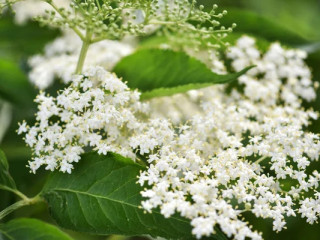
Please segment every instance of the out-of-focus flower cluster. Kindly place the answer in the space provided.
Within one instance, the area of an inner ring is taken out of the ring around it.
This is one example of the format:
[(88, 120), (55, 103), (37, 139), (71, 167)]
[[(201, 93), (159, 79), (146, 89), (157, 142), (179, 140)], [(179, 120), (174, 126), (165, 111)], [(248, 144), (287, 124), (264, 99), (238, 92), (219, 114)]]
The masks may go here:
[[(28, 20), (32, 20), (34, 17), (41, 16), (46, 14), (46, 11), (52, 11), (52, 10), (51, 6), (47, 3), (43, 1), (37, 0), (29, 0), (25, 1), (17, 2), (16, 4), (12, 5), (12, 7), (15, 13), (15, 20), (17, 24), (25, 24)], [(71, 2), (71, 0), (53, 0), (53, 1), (57, 6), (65, 8), (69, 8), (69, 6)]]
[[(36, 55), (29, 59), (29, 64), (31, 68), (29, 75), (31, 81), (38, 89), (46, 89), (53, 83), (55, 79), (61, 79), (65, 84), (71, 81), (76, 67), (80, 52), (82, 42), (77, 35), (69, 31), (66, 31), (63, 36), (58, 38), (46, 46), (43, 55)], [(88, 51), (85, 63), (84, 70), (86, 70), (94, 66), (100, 66), (110, 71), (118, 61), (125, 56), (133, 52), (133, 47), (129, 44), (117, 41), (105, 40), (91, 45)]]
[[(15, 14), (14, 21), (15, 19), (16, 24), (22, 25), (27, 23), (30, 19), (31, 20), (36, 17), (46, 15), (48, 12), (53, 10), (51, 6), (46, 2), (42, 0), (0, 0), (0, 14), (2, 9), (6, 9), (9, 5), (11, 7)], [(51, 0), (60, 8), (64, 8), (68, 9), (71, 2), (71, 0)]]

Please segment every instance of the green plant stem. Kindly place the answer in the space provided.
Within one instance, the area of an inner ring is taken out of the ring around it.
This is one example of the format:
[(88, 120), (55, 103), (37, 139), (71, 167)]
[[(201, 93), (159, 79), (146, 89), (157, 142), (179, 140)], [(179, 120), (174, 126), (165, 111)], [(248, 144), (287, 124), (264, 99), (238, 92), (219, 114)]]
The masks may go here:
[(259, 164), (268, 157), (266, 156), (264, 156), (260, 158), (254, 163)]
[(77, 74), (81, 74), (83, 69), (84, 64), (87, 54), (89, 48), (92, 43), (91, 39), (92, 35), (88, 30), (86, 36), (86, 37), (83, 41), (82, 45), (81, 50), (78, 61), (75, 73)]
[(9, 214), (18, 209), (22, 207), (32, 205), (41, 202), (45, 201), (44, 200), (44, 199), (38, 195), (39, 196), (37, 196), (33, 198), (29, 198), (21, 200), (11, 205), (2, 211), (0, 213), (0, 220), (1, 220)]
[(11, 188), (4, 185), (1, 185), (0, 183), (0, 189), (5, 190), (11, 192), (15, 194), (19, 197), (24, 200), (26, 200), (29, 198), (26, 196), (21, 192), (16, 189)]
[(60, 14), (61, 17), (65, 19), (67, 23), (69, 23), (70, 28), (80, 37), (83, 42), (80, 54), (77, 65), (75, 73), (77, 74), (81, 74), (83, 69), (84, 64), (87, 53), (88, 50), (91, 43), (91, 34), (88, 30), (85, 37), (80, 30), (70, 22), (61, 9), (52, 2), (54, 1), (43, 0), (45, 1), (52, 6), (53, 9)]
[(89, 49), (90, 44), (91, 43), (87, 41), (83, 41), (83, 42), (80, 54), (77, 65), (75, 73), (77, 74), (81, 74), (83, 69), (84, 64), (88, 49)]

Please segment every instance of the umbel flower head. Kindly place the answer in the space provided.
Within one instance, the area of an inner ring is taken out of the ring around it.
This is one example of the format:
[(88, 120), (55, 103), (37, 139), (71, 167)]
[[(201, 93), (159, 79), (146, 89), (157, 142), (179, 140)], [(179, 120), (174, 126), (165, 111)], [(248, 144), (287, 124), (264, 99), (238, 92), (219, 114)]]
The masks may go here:
[[(167, 118), (153, 117), (158, 110), (153, 108), (148, 118), (148, 106), (139, 101), (139, 93), (131, 90), (114, 75), (99, 67), (90, 68), (82, 74), (74, 76), (70, 86), (60, 92), (56, 98), (40, 94), (37, 98), (39, 109), (36, 126), (30, 127), (23, 123), (19, 129), (20, 133), (26, 132), (25, 142), (33, 148), (34, 158), (29, 164), (33, 173), (43, 164), (50, 170), (58, 169), (64, 172), (71, 172), (74, 162), (80, 160), (80, 154), (89, 148), (96, 150), (100, 155), (113, 151), (134, 159), (142, 155), (148, 161), (148, 167), (139, 175), (139, 183), (147, 188), (140, 194), (145, 198), (141, 205), (147, 212), (159, 207), (166, 218), (177, 212), (191, 220), (193, 234), (198, 238), (213, 235), (215, 226), (219, 226), (226, 235), (235, 239), (262, 239), (261, 234), (253, 230), (243, 218), (244, 212), (250, 212), (257, 217), (273, 219), (273, 231), (281, 231), (286, 225), (285, 217), (301, 215), (310, 223), (317, 221), (320, 213), (320, 198), (319, 189), (320, 173), (316, 170), (312, 171), (312, 164), (319, 159), (320, 144), (318, 135), (305, 131), (311, 120), (318, 118), (318, 112), (302, 109), (302, 100), (311, 101), (316, 97), (310, 71), (304, 63), (305, 53), (299, 50), (285, 49), (277, 43), (271, 45), (265, 55), (256, 48), (254, 39), (244, 36), (226, 54), (235, 70), (254, 64), (258, 66), (240, 78), (238, 88), (231, 90), (224, 86), (215, 86), (191, 93), (192, 97), (180, 104), (199, 104), (198, 112), (191, 117), (174, 124)], [(217, 68), (221, 71), (226, 68), (219, 59), (213, 59), (212, 68)], [(170, 102), (166, 101), (166, 107), (170, 107)]]
[[(301, 215), (309, 224), (316, 222), (320, 214), (319, 184), (320, 174), (317, 170), (313, 170), (313, 162), (319, 159), (320, 148), (319, 135), (305, 131), (311, 120), (318, 118), (318, 113), (303, 108), (301, 99), (311, 101), (316, 97), (310, 71), (304, 62), (307, 53), (299, 50), (285, 49), (277, 43), (272, 44), (266, 53), (262, 54), (255, 45), (255, 39), (246, 36), (239, 39), (236, 44), (226, 54), (234, 69), (238, 70), (253, 64), (258, 66), (240, 78), (238, 88), (231, 90), (224, 86), (215, 86), (190, 93), (189, 101), (183, 96), (156, 100), (151, 106), (152, 115), (162, 116), (154, 107), (161, 106), (161, 101), (166, 104), (166, 109), (172, 109), (179, 104), (175, 111), (166, 111), (164, 119), (175, 118), (178, 129), (169, 126), (166, 131), (160, 130), (153, 134), (162, 142), (156, 142), (157, 150), (150, 155), (148, 161), (150, 165), (147, 170), (141, 173), (139, 183), (147, 188), (141, 194), (146, 198), (142, 205), (147, 212), (159, 207), (164, 216), (169, 217), (177, 212), (190, 220), (196, 237), (210, 236), (214, 231), (214, 226), (218, 225), (227, 236), (236, 239), (262, 239), (261, 235), (250, 228), (248, 223), (243, 218), (245, 212), (250, 212), (259, 218), (273, 218), (273, 231), (281, 231), (286, 225), (285, 217)], [(143, 139), (153, 138), (146, 130), (145, 135), (136, 139), (135, 145), (143, 144)], [(224, 69), (215, 58), (212, 63), (213, 68)], [(186, 107), (191, 118), (184, 115)], [(200, 103), (200, 107), (193, 107)]]
[(101, 153), (116, 152), (129, 157), (134, 158), (135, 156), (125, 139), (133, 130), (139, 126), (135, 114), (145, 111), (146, 106), (138, 101), (140, 93), (129, 90), (125, 83), (124, 83), (113, 74), (106, 71), (101, 67), (90, 68), (82, 75), (74, 75), (70, 86), (59, 92), (57, 98), (47, 95), (43, 92), (38, 95), (35, 101), (38, 103), (37, 122), (34, 126), (28, 127), (24, 121), (19, 127), (18, 134), (26, 133), (25, 137), (25, 141), (33, 150), (33, 160), (29, 162), (30, 169), (34, 172), (41, 166), (45, 165), (47, 170), (52, 170), (58, 169), (63, 172), (71, 173), (73, 167), (72, 163), (78, 161), (85, 147), (89, 147)]

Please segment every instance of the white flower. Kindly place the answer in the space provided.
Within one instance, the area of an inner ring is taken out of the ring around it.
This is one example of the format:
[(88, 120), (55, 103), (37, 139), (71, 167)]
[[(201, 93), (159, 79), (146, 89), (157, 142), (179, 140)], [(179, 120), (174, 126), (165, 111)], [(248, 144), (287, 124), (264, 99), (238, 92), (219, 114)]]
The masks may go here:
[(191, 221), (191, 225), (194, 227), (192, 231), (193, 234), (199, 239), (203, 236), (210, 236), (213, 232), (213, 227), (215, 224), (215, 222), (210, 218), (199, 217), (197, 218), (196, 218)]
[(28, 131), (27, 126), (27, 124), (24, 120), (21, 125), (20, 123), (19, 126), (18, 133), (19, 135)]
[[(139, 127), (139, 123), (135, 116), (139, 108), (136, 104), (140, 106), (137, 96), (135, 92), (131, 92), (125, 84), (113, 74), (106, 71), (101, 67), (90, 68), (84, 75), (74, 77), (75, 81), (72, 82), (70, 86), (59, 92), (56, 98), (47, 95), (43, 92), (37, 96), (38, 110), (36, 118), (37, 122), (34, 126), (30, 127), (24, 122), (20, 125), (18, 133), (26, 133), (25, 141), (33, 149), (35, 158), (28, 164), (34, 173), (41, 165), (46, 165), (46, 169), (51, 171), (57, 168), (61, 171), (70, 173), (73, 168), (73, 163), (79, 161), (85, 147), (89, 146), (97, 150), (99, 154), (106, 154), (111, 151), (121, 153), (129, 157), (135, 158), (134, 150), (130, 147), (129, 143), (126, 139), (133, 135), (132, 131)], [(122, 132), (126, 132), (129, 135), (121, 136)]]
[[(318, 113), (302, 108), (302, 100), (313, 100), (315, 95), (310, 72), (304, 62), (305, 54), (297, 50), (286, 50), (276, 43), (271, 45), (269, 50), (263, 55), (255, 46), (254, 39), (246, 37), (241, 39), (226, 54), (235, 70), (252, 65), (257, 65), (256, 69), (251, 70), (239, 79), (239, 88), (227, 92), (225, 86), (215, 86), (187, 94), (156, 100), (151, 104), (151, 116), (147, 112), (148, 107), (139, 101), (139, 93), (132, 91), (118, 78), (101, 67), (88, 68), (83, 75), (67, 78), (71, 85), (58, 93), (56, 98), (41, 93), (36, 99), (39, 109), (35, 126), (23, 126), (21, 132), (26, 131), (25, 141), (34, 151), (34, 159), (28, 163), (33, 173), (44, 164), (49, 171), (55, 168), (70, 173), (73, 167), (73, 162), (77, 162), (86, 147), (90, 146), (100, 154), (106, 154), (111, 151), (136, 159), (136, 152), (145, 158), (149, 165), (140, 175), (138, 182), (141, 186), (149, 185), (141, 194), (144, 198), (141, 205), (148, 213), (159, 206), (164, 217), (169, 217), (178, 212), (184, 217), (191, 220), (192, 232), (197, 238), (214, 234), (217, 226), (229, 237), (237, 240), (250, 239), (262, 239), (261, 235), (250, 227), (241, 213), (248, 211), (260, 218), (272, 218), (274, 231), (281, 231), (286, 225), (285, 216), (295, 216), (298, 212), (310, 223), (317, 221), (320, 213), (320, 194), (314, 189), (319, 186), (320, 174), (316, 171), (309, 175), (312, 161), (319, 161), (320, 149), (319, 136), (305, 130), (312, 118), (317, 119)], [(287, 191), (283, 189), (282, 180), (292, 182), (291, 190)], [(310, 197), (303, 199), (302, 197), (307, 191)]]
[[(229, 95), (223, 86), (214, 86), (203, 90), (193, 91), (190, 97), (181, 95), (168, 98), (155, 100), (152, 104), (152, 116), (175, 119), (176, 126), (172, 125), (164, 131), (155, 126), (153, 134), (147, 135), (149, 139), (157, 140), (157, 152), (153, 151), (150, 167), (142, 173), (139, 182), (151, 186), (147, 191), (153, 194), (143, 194), (149, 207), (167, 206), (163, 212), (166, 217), (173, 214), (172, 209), (191, 220), (194, 235), (198, 238), (212, 235), (217, 224), (228, 237), (236, 239), (261, 239), (260, 234), (252, 230), (242, 218), (242, 211), (251, 211), (256, 217), (273, 219), (273, 231), (281, 231), (286, 225), (285, 216), (295, 216), (298, 211), (311, 224), (319, 218), (319, 195), (313, 188), (319, 185), (320, 175), (316, 172), (307, 175), (311, 162), (319, 159), (320, 149), (319, 136), (305, 131), (311, 117), (317, 119), (318, 114), (302, 108), (301, 98), (308, 101), (315, 99), (315, 91), (312, 84), (310, 71), (304, 62), (305, 54), (298, 50), (286, 50), (276, 43), (271, 45), (269, 50), (264, 55), (256, 48), (254, 39), (244, 36), (226, 53), (236, 71), (251, 65), (257, 65), (256, 69), (251, 70), (239, 79), (239, 84), (244, 91), (233, 89)], [(282, 189), (281, 179), (294, 180), (293, 188), (288, 192)], [(300, 199), (305, 192), (313, 193), (313, 197), (307, 198), (297, 203), (292, 199)], [(134, 148), (145, 145), (138, 134), (135, 138)], [(238, 204), (230, 205), (230, 199), (237, 200)], [(147, 132), (154, 125), (150, 124), (143, 133)], [(178, 207), (174, 207), (174, 202), (179, 202)], [(195, 107), (201, 102), (201, 107)], [(165, 188), (159, 188), (165, 183)], [(178, 125), (182, 125), (177, 132)]]

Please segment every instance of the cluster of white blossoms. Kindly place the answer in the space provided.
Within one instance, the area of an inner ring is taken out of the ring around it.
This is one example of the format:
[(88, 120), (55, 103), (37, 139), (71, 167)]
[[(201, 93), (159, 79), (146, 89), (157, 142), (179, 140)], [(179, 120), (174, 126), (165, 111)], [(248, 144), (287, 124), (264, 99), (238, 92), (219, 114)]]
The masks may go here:
[[(278, 42), (271, 45), (269, 50), (262, 56), (259, 51), (255, 46), (255, 39), (248, 37), (244, 37), (239, 39), (236, 46), (230, 48), (230, 52), (226, 55), (232, 60), (232, 66), (236, 71), (240, 71), (243, 66), (249, 66), (251, 63), (257, 66), (246, 75), (239, 80), (245, 85), (245, 95), (253, 101), (262, 101), (269, 105), (276, 105), (279, 95), (281, 100), (285, 102), (284, 105), (300, 107), (299, 98), (309, 101), (314, 100), (316, 96), (311, 78), (311, 72), (304, 62), (307, 56), (306, 52), (299, 50), (285, 50)], [(257, 82), (257, 76), (262, 74), (263, 75)], [(285, 82), (280, 80), (285, 78)]]
[[(92, 149), (105, 156), (109, 152), (115, 152), (134, 159), (141, 156), (148, 161), (148, 167), (139, 175), (139, 183), (147, 188), (140, 194), (145, 198), (141, 205), (147, 212), (159, 207), (166, 218), (177, 212), (191, 220), (194, 235), (199, 238), (213, 234), (217, 226), (229, 237), (236, 239), (262, 239), (261, 234), (253, 230), (243, 218), (243, 213), (249, 211), (257, 217), (273, 219), (273, 227), (276, 232), (282, 230), (286, 224), (285, 217), (300, 214), (310, 223), (317, 221), (320, 213), (320, 196), (318, 192), (320, 177), (320, 173), (315, 170), (309, 174), (313, 162), (318, 160), (320, 152), (319, 136), (305, 131), (311, 120), (319, 117), (315, 111), (302, 109), (302, 99), (310, 101), (316, 97), (310, 71), (304, 63), (305, 53), (299, 50), (286, 50), (276, 43), (263, 55), (255, 46), (254, 38), (242, 37), (226, 54), (231, 61), (231, 65), (236, 71), (251, 65), (258, 66), (241, 77), (237, 88), (230, 89), (225, 86), (218, 85), (202, 90), (189, 92), (181, 101), (177, 95), (171, 98), (172, 105), (190, 111), (180, 111), (173, 122), (168, 118), (161, 117), (161, 108), (170, 109), (170, 98), (152, 105), (152, 112), (148, 104), (139, 101), (139, 92), (130, 90), (120, 79), (100, 66), (92, 67), (87, 66), (83, 74), (72, 76), (71, 71), (67, 74), (64, 81), (71, 84), (54, 97), (41, 93), (36, 100), (39, 106), (36, 125), (29, 127), (24, 121), (17, 132), (26, 134), (25, 141), (33, 149), (34, 157), (28, 164), (34, 173), (42, 164), (48, 169), (71, 173), (73, 163), (79, 161), (81, 153)], [(61, 38), (45, 49), (48, 56), (57, 56), (76, 51), (75, 47), (65, 44), (66, 38)], [(212, 68), (223, 72), (226, 68), (221, 61), (213, 59)], [(64, 78), (56, 72), (48, 77), (42, 77), (52, 81), (54, 76)], [(179, 111), (168, 111), (174, 114)]]
[[(38, 89), (45, 89), (52, 85), (56, 78), (61, 80), (65, 83), (69, 83), (72, 79), (72, 76), (77, 65), (78, 60), (82, 43), (81, 39), (73, 32), (65, 31), (63, 36), (58, 38), (46, 46), (43, 55), (36, 55), (29, 59), (29, 64), (31, 68), (29, 75), (30, 80)], [(110, 71), (118, 61), (125, 56), (133, 52), (133, 48), (130, 44), (117, 41), (105, 40), (91, 45), (88, 51), (84, 69), (84, 71), (94, 66), (100, 66)]]
[[(301, 98), (310, 102), (316, 97), (310, 71), (304, 62), (306, 54), (299, 50), (286, 50), (277, 43), (271, 45), (266, 53), (262, 54), (255, 45), (255, 40), (249, 37), (243, 37), (226, 53), (235, 71), (251, 65), (258, 66), (239, 78), (239, 87), (226, 94), (226, 86), (214, 86), (207, 89), (189, 93), (189, 101), (180, 101), (181, 106), (170, 116), (174, 118), (179, 114), (182, 120), (179, 127), (173, 127), (164, 117), (161, 129), (149, 132), (150, 126), (146, 127), (144, 135), (136, 138), (135, 147), (140, 145), (144, 153), (146, 148), (144, 139), (154, 139), (147, 149), (152, 153), (148, 159), (150, 165), (147, 170), (141, 173), (139, 181), (141, 185), (148, 186), (141, 194), (147, 199), (141, 203), (147, 212), (159, 207), (164, 216), (169, 217), (176, 212), (191, 220), (194, 234), (199, 238), (213, 234), (215, 226), (219, 226), (226, 235), (235, 239), (262, 239), (261, 235), (251, 229), (243, 218), (242, 212), (252, 212), (256, 217), (273, 219), (273, 231), (281, 231), (286, 225), (286, 216), (295, 216), (299, 213), (311, 224), (317, 221), (320, 214), (319, 186), (320, 174), (316, 169), (310, 173), (313, 162), (319, 159), (320, 149), (319, 136), (305, 131), (311, 119), (317, 119), (319, 113), (303, 110)], [(191, 119), (183, 116), (184, 104), (201, 103), (201, 109), (187, 107), (195, 110)], [(176, 107), (177, 102), (169, 103), (168, 97), (165, 101), (166, 108)]]
[(113, 74), (106, 71), (101, 67), (90, 68), (81, 75), (77, 75), (73, 76), (71, 85), (58, 93), (57, 98), (47, 95), (43, 92), (37, 96), (38, 110), (36, 117), (37, 123), (31, 127), (24, 122), (20, 125), (18, 132), (20, 134), (25, 133), (25, 141), (33, 150), (33, 160), (29, 162), (30, 169), (35, 173), (40, 166), (45, 165), (47, 170), (53, 170), (58, 169), (63, 172), (71, 173), (73, 167), (72, 163), (79, 161), (81, 155), (86, 150), (83, 148), (89, 148), (97, 151), (101, 154), (107, 154), (107, 152), (115, 152), (132, 158), (136, 157), (125, 138), (133, 131), (139, 127), (139, 122), (135, 115), (142, 115), (146, 110), (147, 106), (139, 101), (140, 93), (136, 91), (130, 91), (125, 83), (124, 83)]

